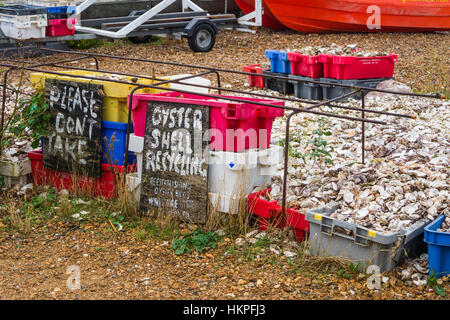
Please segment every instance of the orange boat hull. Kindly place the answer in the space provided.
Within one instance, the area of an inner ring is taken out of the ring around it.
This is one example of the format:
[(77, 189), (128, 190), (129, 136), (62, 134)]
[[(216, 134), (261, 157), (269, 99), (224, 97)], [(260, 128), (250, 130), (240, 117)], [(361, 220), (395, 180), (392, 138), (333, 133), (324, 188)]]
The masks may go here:
[[(337, 0), (265, 0), (266, 5), (277, 19), (285, 26), (296, 31), (308, 33), (339, 32), (389, 32), (396, 31), (405, 32), (438, 31), (450, 30), (450, 0), (419, 1), (415, 0)], [(377, 21), (377, 10), (380, 14)]]
[[(263, 0), (264, 15), (263, 13), (262, 20), (262, 25), (269, 28), (276, 29), (283, 29), (286, 27), (278, 21), (267, 6)], [(254, 11), (254, 0), (235, 0), (236, 3), (242, 11), (246, 14), (250, 13), (250, 12)]]

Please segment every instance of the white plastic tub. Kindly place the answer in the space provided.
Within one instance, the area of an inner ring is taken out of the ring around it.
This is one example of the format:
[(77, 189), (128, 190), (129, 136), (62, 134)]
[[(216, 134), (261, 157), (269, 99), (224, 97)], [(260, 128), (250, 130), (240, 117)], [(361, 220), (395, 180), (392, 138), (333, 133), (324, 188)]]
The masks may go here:
[(232, 213), (237, 213), (240, 200), (246, 197), (255, 187), (264, 186), (270, 183), (273, 175), (277, 173), (277, 169), (279, 165), (283, 160), (283, 151), (282, 147), (274, 145), (267, 149), (261, 150), (255, 149), (240, 153), (217, 151), (211, 151), (209, 161), (208, 184), (209, 196), (212, 206), (221, 212)]
[(133, 172), (135, 173), (131, 173), (127, 174), (126, 178), (126, 182), (128, 187), (128, 191), (132, 194), (135, 199), (136, 202), (139, 203), (141, 194), (141, 189), (142, 185), (141, 182), (141, 178), (139, 178), (137, 172)]
[(9, 188), (15, 185), (23, 185), (27, 184), (32, 171), (30, 159), (26, 158), (26, 159), (16, 162), (0, 160), (0, 174), (3, 178), (5, 185)]
[[(205, 86), (209, 86), (211, 85), (211, 81), (205, 78), (199, 77), (194, 77), (196, 78), (184, 79), (186, 80), (181, 80), (180, 83), (170, 83), (170, 88), (175, 90), (177, 90), (175, 89), (188, 91), (198, 93), (209, 93), (209, 89), (200, 87), (190, 86), (187, 84), (196, 84)], [(165, 77), (163, 78), (169, 80), (170, 80), (182, 78), (188, 76), (192, 75), (190, 74), (178, 74), (180, 75), (176, 75)]]
[(128, 150), (135, 153), (137, 160), (137, 173), (139, 178), (143, 177), (142, 176), (143, 157), (144, 137), (135, 136), (134, 134), (130, 134), (130, 137), (129, 146)]
[(45, 38), (47, 23), (47, 15), (44, 8), (31, 8), (21, 5), (16, 5), (12, 6), (8, 6), (0, 7), (0, 27), (5, 36), (14, 39), (19, 40), (38, 39)]

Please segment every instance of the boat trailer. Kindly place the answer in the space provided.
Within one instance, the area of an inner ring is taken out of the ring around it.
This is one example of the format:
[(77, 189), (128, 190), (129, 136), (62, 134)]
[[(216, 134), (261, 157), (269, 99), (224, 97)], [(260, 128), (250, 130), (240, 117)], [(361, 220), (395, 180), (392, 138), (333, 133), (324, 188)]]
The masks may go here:
[[(173, 13), (161, 13), (179, 0), (164, 0), (148, 10), (133, 11), (127, 16), (81, 20), (81, 13), (98, 1), (96, 0), (86, 0), (77, 6), (75, 12), (69, 15), (70, 18), (77, 18), (77, 22), (74, 27), (76, 32), (74, 36), (47, 37), (42, 39), (31, 39), (32, 42), (49, 42), (103, 38), (119, 39), (127, 38), (134, 43), (144, 43), (149, 41), (153, 35), (178, 39), (187, 38), (190, 49), (195, 52), (207, 52), (213, 48), (217, 34), (220, 29), (235, 29), (241, 31), (255, 33), (254, 28), (261, 26), (263, 9), (261, 4), (262, 0), (255, 0), (255, 11), (238, 19), (234, 14), (219, 14), (211, 15), (190, 0), (181, 0), (182, 11)], [(7, 42), (17, 42), (17, 40), (7, 39)]]

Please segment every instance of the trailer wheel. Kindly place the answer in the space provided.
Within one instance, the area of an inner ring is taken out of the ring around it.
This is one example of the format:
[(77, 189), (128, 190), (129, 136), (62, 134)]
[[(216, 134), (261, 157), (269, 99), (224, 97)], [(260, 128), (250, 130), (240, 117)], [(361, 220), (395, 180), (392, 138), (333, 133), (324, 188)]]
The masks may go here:
[(141, 36), (137, 37), (130, 37), (128, 38), (132, 43), (137, 44), (148, 43), (151, 38), (151, 36)]
[(216, 33), (210, 25), (206, 24), (199, 24), (195, 29), (191, 36), (188, 39), (188, 44), (192, 51), (197, 52), (206, 52), (210, 51), (213, 47), (215, 43)]

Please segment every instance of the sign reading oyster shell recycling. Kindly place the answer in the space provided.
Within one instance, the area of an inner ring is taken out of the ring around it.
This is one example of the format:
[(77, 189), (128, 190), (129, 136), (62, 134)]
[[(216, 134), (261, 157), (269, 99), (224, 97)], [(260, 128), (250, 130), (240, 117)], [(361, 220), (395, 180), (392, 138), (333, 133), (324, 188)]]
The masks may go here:
[(45, 168), (61, 171), (71, 172), (92, 177), (99, 177), (101, 173), (102, 147), (102, 122), (103, 86), (89, 83), (73, 82), (51, 79), (45, 79), (45, 96), (51, 115), (49, 134), (43, 140), (43, 164)]
[(200, 106), (166, 102), (148, 102), (147, 111), (143, 153), (144, 151), (141, 198), (140, 203), (143, 211), (160, 210), (164, 213), (177, 215), (186, 220), (198, 223), (206, 222), (208, 199), (208, 165), (203, 152), (208, 145), (209, 141), (203, 141), (203, 132), (209, 129), (209, 108)]

